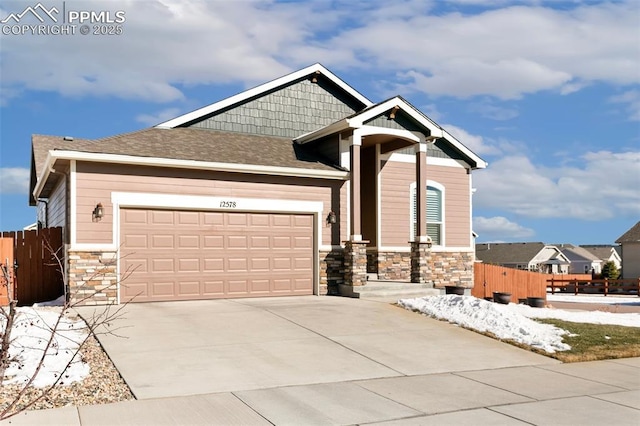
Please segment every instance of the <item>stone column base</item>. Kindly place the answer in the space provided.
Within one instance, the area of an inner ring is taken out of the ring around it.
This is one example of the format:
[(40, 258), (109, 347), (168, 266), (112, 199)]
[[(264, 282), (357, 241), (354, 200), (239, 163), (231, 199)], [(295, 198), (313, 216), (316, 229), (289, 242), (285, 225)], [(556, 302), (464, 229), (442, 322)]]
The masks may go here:
[(345, 241), (344, 264), (344, 285), (347, 286), (353, 287), (366, 285), (367, 277), (367, 259), (366, 248), (369, 241), (363, 241)]
[(431, 261), (431, 243), (415, 241), (411, 241), (411, 283), (432, 284), (430, 267)]

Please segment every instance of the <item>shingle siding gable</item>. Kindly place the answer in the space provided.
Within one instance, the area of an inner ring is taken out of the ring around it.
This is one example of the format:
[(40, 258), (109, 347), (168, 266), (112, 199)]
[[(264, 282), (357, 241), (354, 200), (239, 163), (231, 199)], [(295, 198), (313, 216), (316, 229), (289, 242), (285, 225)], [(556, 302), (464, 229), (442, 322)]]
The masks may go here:
[(356, 112), (363, 107), (358, 102), (346, 99), (332, 84), (321, 79), (315, 84), (308, 79), (304, 79), (240, 104), (185, 126), (216, 130), (246, 133), (269, 136), (283, 137), (292, 139), (301, 135), (324, 127)]

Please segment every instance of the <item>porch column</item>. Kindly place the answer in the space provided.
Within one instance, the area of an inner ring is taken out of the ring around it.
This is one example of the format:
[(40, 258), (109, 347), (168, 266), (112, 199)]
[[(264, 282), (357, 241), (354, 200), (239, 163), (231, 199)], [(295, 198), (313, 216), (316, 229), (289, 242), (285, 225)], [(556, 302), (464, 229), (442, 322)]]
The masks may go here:
[(427, 231), (426, 212), (426, 186), (427, 182), (426, 173), (426, 155), (427, 145), (424, 143), (420, 143), (415, 146), (416, 162), (416, 201), (417, 207), (416, 212), (417, 216), (416, 227), (416, 241), (426, 242)]
[(429, 282), (431, 274), (430, 267), (431, 249), (431, 244), (428, 239), (427, 234), (426, 207), (426, 187), (427, 183), (426, 172), (426, 157), (427, 145), (423, 140), (415, 146), (416, 162), (416, 234), (414, 239), (411, 243), (411, 282), (424, 284)]
[(345, 242), (344, 267), (344, 285), (339, 286), (340, 294), (344, 296), (357, 297), (357, 293), (354, 288), (365, 285), (367, 280), (366, 271), (367, 260), (366, 255), (366, 247), (369, 242), (362, 239), (361, 220), (361, 164), (360, 157), (362, 138), (361, 131), (357, 128), (353, 133), (350, 148), (350, 214), (351, 234), (349, 240)]
[(361, 220), (361, 150), (362, 138), (358, 128), (353, 133), (350, 149), (350, 212), (351, 232), (350, 241), (362, 241)]

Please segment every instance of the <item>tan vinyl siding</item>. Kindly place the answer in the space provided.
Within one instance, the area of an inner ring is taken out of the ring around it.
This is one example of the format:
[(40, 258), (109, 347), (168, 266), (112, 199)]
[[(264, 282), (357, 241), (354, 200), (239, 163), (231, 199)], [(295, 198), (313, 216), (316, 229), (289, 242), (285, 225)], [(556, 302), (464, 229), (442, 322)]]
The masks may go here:
[[(410, 238), (410, 185), (415, 182), (415, 167), (414, 163), (390, 162), (383, 162), (381, 171), (382, 215), (382, 246), (407, 246)], [(445, 246), (452, 247), (470, 247), (470, 198), (469, 177), (464, 168), (428, 165), (427, 170), (427, 179), (438, 183), (444, 186), (445, 240)]]
[[(253, 176), (234, 173), (227, 173), (105, 164), (78, 162), (76, 172), (77, 202), (77, 214), (76, 243), (108, 244), (113, 242), (112, 230), (113, 224), (111, 192), (130, 192), (247, 198), (299, 200), (300, 201), (320, 201), (324, 203), (323, 216), (319, 218), (322, 224), (322, 238), (319, 244), (337, 244), (345, 238), (346, 199), (342, 187), (347, 185), (342, 181), (325, 181), (317, 179), (257, 175)], [(92, 212), (98, 201), (104, 205), (105, 214), (100, 222), (92, 222)], [(326, 217), (333, 208), (340, 216), (340, 225), (324, 226)], [(332, 237), (332, 229), (336, 229), (335, 233)]]

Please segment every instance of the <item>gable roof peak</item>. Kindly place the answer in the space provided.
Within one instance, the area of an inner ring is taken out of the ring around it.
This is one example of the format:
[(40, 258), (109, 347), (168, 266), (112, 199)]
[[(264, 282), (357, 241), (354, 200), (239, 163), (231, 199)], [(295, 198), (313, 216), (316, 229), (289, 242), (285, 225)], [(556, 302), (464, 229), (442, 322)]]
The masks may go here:
[(238, 104), (276, 89), (313, 75), (318, 74), (323, 76), (334, 84), (346, 94), (359, 102), (366, 108), (374, 103), (367, 98), (319, 63), (316, 63), (312, 65), (267, 82), (222, 100), (158, 124), (153, 127), (160, 128), (173, 128), (178, 127), (226, 108)]

